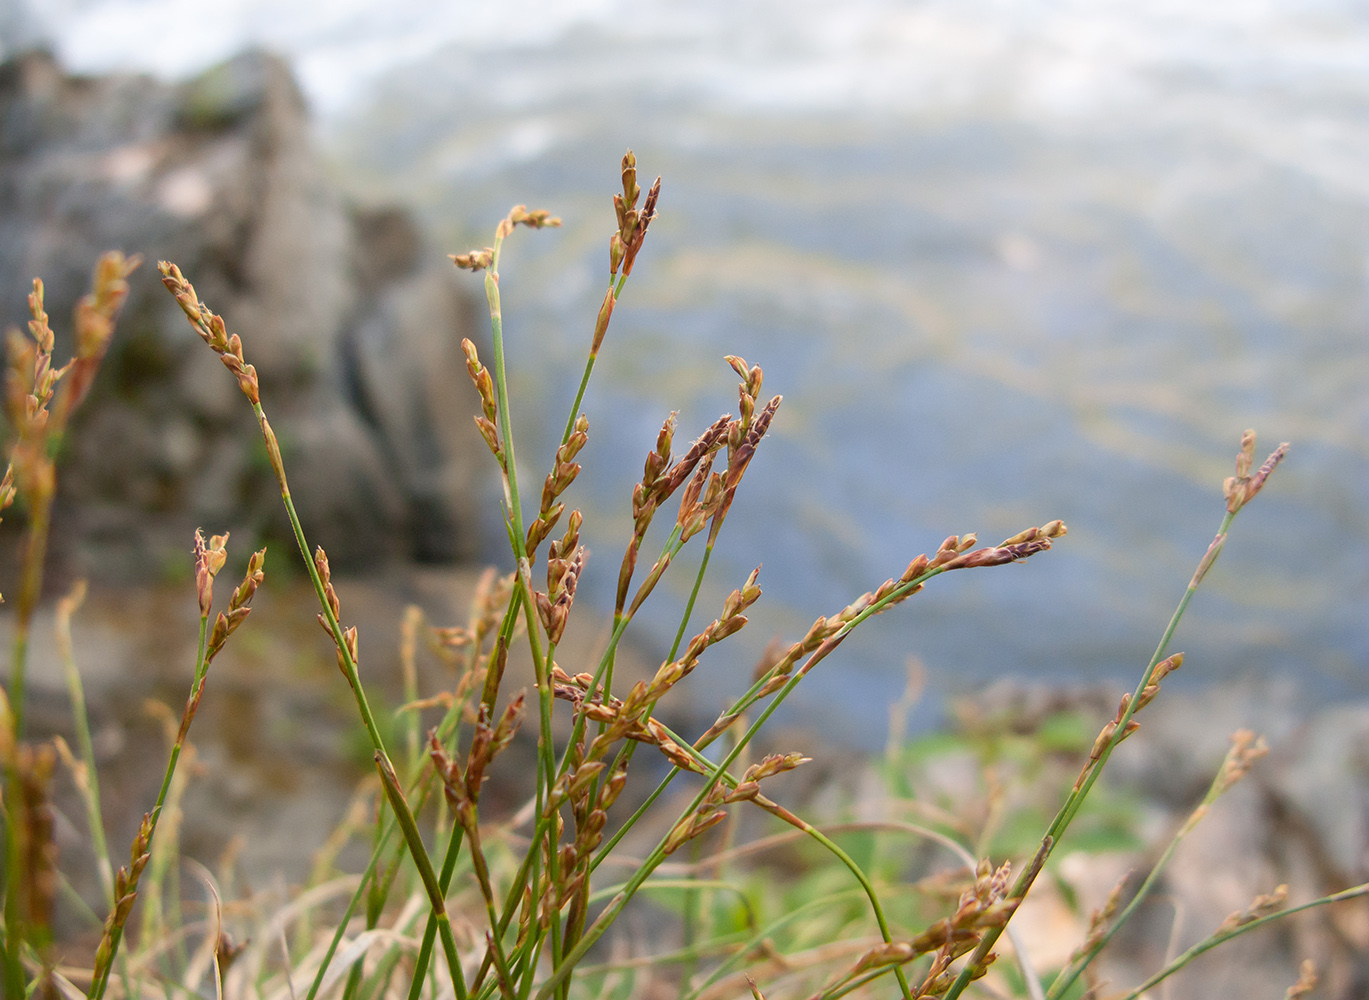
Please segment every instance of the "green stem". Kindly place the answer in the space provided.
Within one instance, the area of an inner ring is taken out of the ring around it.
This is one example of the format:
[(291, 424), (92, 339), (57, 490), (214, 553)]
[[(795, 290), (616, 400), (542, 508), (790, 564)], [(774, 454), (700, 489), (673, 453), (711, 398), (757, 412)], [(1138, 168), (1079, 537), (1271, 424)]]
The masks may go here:
[[(418, 1000), (431, 956), (437, 928), (435, 915), (430, 911), (424, 930), (424, 934), (416, 961), (408, 1000)], [(450, 884), (460, 851), (461, 841), (464, 834), (463, 828), (459, 825), (454, 825), (444, 857), (442, 870), (439, 876), (439, 889), (444, 899)]]
[[(597, 350), (592, 349), (588, 357), (577, 392), (566, 426), (561, 442), (563, 446), (573, 433), (575, 420), (580, 411), (590, 378), (597, 359)], [(616, 286), (611, 282), (615, 304), (620, 297), (627, 275), (620, 275), (617, 279)]]
[[(194, 680), (191, 693), (184, 711), (181, 726), (171, 750), (161, 786), (151, 816), (149, 832), (145, 849), (150, 852), (155, 842), (155, 832), (173, 780), (186, 735), (202, 694), (208, 666), (206, 655), (208, 634), (208, 613), (201, 615)], [(116, 924), (110, 931), (110, 956), (99, 977), (92, 985), (89, 994), (90, 1000), (99, 1000), (103, 997), (114, 962), (118, 955), (124, 925)]]
[[(346, 931), (347, 926), (368, 888), (392, 836), (398, 828), (398, 820), (392, 817), (381, 834), (372, 852), (357, 888), (353, 894), (339, 922), (306, 996), (305, 1000), (313, 1000), (322, 983), (326, 973)], [(432, 785), (433, 772), (418, 769), (411, 779), (408, 794), (419, 793), (418, 810), (422, 810)], [(438, 724), (439, 739), (447, 739), (459, 723), (460, 707), (455, 704)]]
[(388, 841), (398, 827), (397, 819), (392, 818), (381, 837), (380, 844), (374, 849), (366, 867), (361, 875), (359, 883), (340, 918), (330, 943), (323, 956), (304, 1000), (314, 1000), (328, 969), (345, 933), (347, 926), (366, 892), (370, 880), (373, 876)]
[[(1127, 724), (1135, 713), (1142, 693), (1149, 684), (1173, 637), (1205, 572), (1216, 559), (1211, 547), (1204, 556), (1176, 608), (1113, 734), (1082, 783), (1072, 790), (1046, 832), (1034, 857), (1015, 882), (1006, 898), (1013, 901), (1024, 898), (1044, 864), (1078, 812), (1116, 747), (1127, 734)], [(1003, 931), (1003, 927), (989, 928), (946, 993), (944, 1000), (956, 1000), (970, 983), (975, 969), (982, 965)], [(1219, 552), (1236, 512), (1225, 512), (1213, 544)]]
[(99, 792), (99, 782), (82, 681), (74, 659), (70, 628), (70, 617), (59, 615), (57, 626), (58, 643), (61, 651), (72, 708), (73, 723), (79, 751), (86, 770), (84, 796), (92, 845), (96, 857), (101, 882), (108, 906), (114, 906), (113, 866), (104, 831)]
[(1256, 919), (1227, 931), (1217, 933), (1192, 947), (1132, 991), (1117, 1000), (1135, 1000), (1202, 954), (1228, 941), (1273, 922), (1306, 910), (1369, 895), (1369, 882)]
[[(360, 715), (374, 751), (388, 755), (364, 691), (359, 675), (359, 670), (347, 647), (342, 628), (332, 610), (320, 575), (312, 557), (288, 488), (282, 480), (282, 498), (305, 566), (315, 589), (328, 629), (336, 645)], [(261, 409), (259, 405), (253, 405), (261, 419)]]
[[(840, 643), (855, 626), (887, 607), (942, 571), (933, 568), (901, 587), (857, 616), (820, 648), (796, 676), (801, 677)], [(656, 788), (618, 831), (600, 849), (591, 865), (591, 871), (609, 857), (613, 849), (632, 827), (646, 812), (680, 773), (680, 769), (672, 767)], [(757, 679), (747, 691), (735, 701), (725, 715), (738, 715), (756, 702), (759, 693), (772, 676), (768, 674)], [(709, 738), (702, 738), (694, 743), (693, 749), (702, 750), (723, 734), (719, 733)]]
[(1186, 820), (1169, 842), (1162, 854), (1132, 898), (1116, 917), (1101, 938), (1076, 960), (1071, 962), (1055, 979), (1047, 994), (1048, 1000), (1057, 1000), (1064, 994), (1133, 914), (1152, 889), (1180, 844), (1225, 790), (1222, 783), (1225, 769), (1223, 765), (1202, 802)]
[[(569, 976), (575, 965), (613, 922), (629, 900), (667, 856), (664, 850), (666, 837), (657, 846), (581, 938), (539, 990), (536, 1000), (547, 1000), (554, 989)], [(687, 815), (696, 811), (751, 740), (811, 667), (835, 647), (838, 643), (830, 640), (811, 656), (804, 669), (796, 673), (760, 714), (744, 735), (721, 761), (712, 767), (703, 787), (681, 815)], [(888, 942), (888, 930), (881, 911), (876, 914)], [(844, 636), (863, 616), (858, 616), (837, 635)], [(911, 992), (905, 988), (905, 995), (911, 1000)]]
[(458, 1000), (467, 1000), (466, 986), (445, 903), (443, 890), (439, 886), (429, 856), (392, 766), (382, 752), (377, 751), (374, 759), (386, 794), (396, 815), (401, 830), (418, 870), (427, 894), (447, 961), (454, 991)]

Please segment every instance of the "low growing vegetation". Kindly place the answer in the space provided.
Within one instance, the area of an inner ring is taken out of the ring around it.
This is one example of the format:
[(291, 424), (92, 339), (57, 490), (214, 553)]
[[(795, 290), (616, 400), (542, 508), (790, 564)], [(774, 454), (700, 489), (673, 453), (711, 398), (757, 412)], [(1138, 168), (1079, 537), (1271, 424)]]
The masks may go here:
[[(1207, 796), (1143, 881), (1115, 888), (1065, 968), (1034, 971), (1022, 949), (994, 965), (1000, 939), (1062, 841), (1080, 834), (1101, 773), (1184, 659), (1168, 647), (1189, 602), (1224, 546), (1230, 526), (1284, 457), (1286, 444), (1256, 466), (1254, 432), (1244, 434), (1218, 529), (1138, 682), (1100, 731), (1074, 735), (1079, 774), (1051, 803), (1055, 815), (1028, 837), (1020, 821), (971, 831), (950, 823), (880, 820), (819, 827), (790, 811), (771, 779), (809, 763), (801, 752), (759, 753), (758, 733), (806, 675), (836, 653), (849, 633), (955, 570), (988, 570), (1047, 552), (1067, 528), (1053, 519), (989, 546), (957, 533), (851, 604), (816, 619), (804, 636), (767, 652), (750, 687), (702, 733), (681, 733), (662, 722), (659, 708), (715, 648), (744, 627), (761, 590), (754, 571), (710, 615), (695, 606), (712, 553), (746, 473), (782, 403), (764, 396), (762, 368), (728, 356), (739, 379), (737, 410), (698, 427), (688, 446), (676, 448), (676, 415), (666, 417), (632, 493), (633, 528), (622, 555), (609, 641), (596, 663), (558, 663), (557, 656), (585, 563), (581, 512), (568, 507), (591, 425), (580, 404), (655, 213), (661, 181), (642, 192), (631, 152), (623, 158), (606, 289), (577, 395), (539, 491), (518, 482), (499, 281), (501, 248), (518, 231), (560, 225), (549, 213), (517, 207), (497, 225), (492, 246), (453, 257), (456, 266), (483, 276), (493, 338), (488, 360), (465, 341), (467, 367), (482, 404), (475, 422), (499, 474), (513, 572), (487, 576), (465, 626), (429, 628), (414, 614), (404, 623), (405, 663), (424, 645), (452, 668), (449, 690), (412, 693), (396, 724), (375, 717), (359, 672), (358, 636), (332, 584), (327, 553), (310, 547), (296, 515), (285, 467), (246, 347), (171, 262), (158, 265), (163, 282), (207, 347), (218, 355), (252, 407), (329, 637), (375, 761), (371, 820), (350, 821), (320, 851), (313, 881), (277, 903), (228, 911), (206, 872), (208, 905), (183, 905), (173, 877), (181, 863), (160, 825), (184, 789), (183, 754), (217, 654), (247, 618), (265, 570), (265, 549), (249, 556), (243, 576), (216, 613), (215, 582), (228, 561), (227, 535), (194, 536), (194, 583), (200, 614), (199, 655), (161, 784), (122, 866), (105, 840), (98, 782), (79, 674), (68, 670), (77, 748), (25, 731), (25, 673), (63, 432), (101, 363), (135, 260), (107, 254), (75, 318), (76, 358), (57, 369), (41, 282), (34, 281), (28, 334), (11, 333), (5, 395), (9, 439), (0, 506), (20, 501), (27, 529), (7, 685), (0, 699), (0, 757), (4, 770), (4, 868), (0, 974), (5, 997), (456, 998), (460, 1000), (567, 1000), (572, 996), (630, 997), (665, 982), (683, 1000), (730, 996), (783, 997), (1019, 995), (1057, 999), (1082, 995), (1098, 955), (1155, 882), (1177, 844), (1265, 749), (1258, 737), (1239, 733)], [(75, 954), (52, 939), (52, 913), (65, 879), (57, 865), (50, 794), (60, 760), (82, 795), (103, 898), (88, 903), (102, 931), (93, 953)], [(636, 614), (688, 544), (701, 552), (671, 650), (653, 676), (629, 685), (615, 679), (615, 655)], [(535, 733), (536, 765), (525, 808), (512, 817), (488, 816), (481, 803), (488, 771), (522, 729)], [(1124, 996), (1135, 997), (1204, 951), (1287, 915), (1284, 886), (1273, 888)], [(650, 954), (626, 956), (610, 933), (637, 897), (652, 897), (651, 920), (669, 921)], [(537, 678), (533, 691), (509, 691), (504, 678), (512, 647), (525, 643)], [(905, 857), (921, 843), (954, 860), (933, 879), (911, 879)], [(360, 872), (339, 873), (333, 865), (345, 841), (367, 841), (370, 859)], [(781, 850), (800, 874), (790, 882), (763, 878), (761, 864)], [(901, 782), (907, 749), (895, 745), (886, 764), (893, 795), (912, 798)], [(1306, 967), (1289, 997), (1310, 991), (1316, 976)], [(66, 630), (78, 597), (61, 605), (58, 631)], [(1369, 893), (1362, 885), (1308, 906)]]

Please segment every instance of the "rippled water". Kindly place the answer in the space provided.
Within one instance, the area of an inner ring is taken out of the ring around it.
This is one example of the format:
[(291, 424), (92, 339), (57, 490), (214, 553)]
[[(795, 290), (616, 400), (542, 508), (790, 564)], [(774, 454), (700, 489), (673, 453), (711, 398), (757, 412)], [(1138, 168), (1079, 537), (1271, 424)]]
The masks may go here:
[[(705, 614), (759, 562), (768, 605), (739, 640), (737, 659), (700, 668), (701, 700), (738, 685), (771, 633), (791, 634), (882, 581), (950, 533), (975, 530), (988, 541), (1059, 516), (1072, 530), (1055, 551), (1021, 566), (950, 576), (864, 630), (808, 682), (807, 717), (876, 736), (865, 705), (897, 694), (908, 655), (922, 658), (934, 692), (954, 692), (1004, 674), (1053, 680), (1130, 677), (1144, 662), (1223, 513), (1220, 490), (1245, 426), (1295, 448), (1268, 492), (1245, 513), (1176, 642), (1189, 651), (1188, 682), (1254, 673), (1296, 675), (1317, 701), (1369, 691), (1369, 74), (1369, 12), (1353, 2), (1174, 3), (810, 2), (343, 5), (326, 14), (302, 3), (271, 24), (254, 3), (216, 4), (217, 17), (171, 18), (169, 4), (108, 1), (72, 8), (66, 56), (94, 67), (117, 63), (121, 36), (162, 20), (157, 46), (144, 30), (139, 65), (180, 73), (246, 39), (265, 39), (294, 54), (340, 177), (363, 198), (401, 198), (417, 207), (445, 250), (485, 244), (489, 227), (516, 201), (549, 207), (567, 219), (561, 232), (517, 235), (505, 255), (503, 293), (526, 481), (536, 483), (564, 419), (604, 283), (617, 159), (631, 145), (645, 173), (665, 175), (660, 217), (623, 299), (588, 399), (592, 436), (575, 502), (586, 509), (592, 556), (587, 596), (609, 604), (627, 519), (627, 495), (663, 416), (678, 409), (683, 440), (736, 404), (728, 352), (761, 364), (785, 402), (733, 513), (699, 613)], [(667, 644), (675, 625), (663, 603), (646, 616), (656, 643)]]

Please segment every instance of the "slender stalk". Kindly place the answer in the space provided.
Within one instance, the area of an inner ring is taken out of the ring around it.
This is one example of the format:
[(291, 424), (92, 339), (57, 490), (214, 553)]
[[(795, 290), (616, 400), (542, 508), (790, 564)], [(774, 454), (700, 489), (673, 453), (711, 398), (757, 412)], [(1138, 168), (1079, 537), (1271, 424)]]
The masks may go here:
[(99, 791), (99, 782), (82, 681), (74, 659), (70, 626), (71, 616), (84, 598), (85, 588), (83, 583), (59, 604), (56, 622), (56, 635), (72, 705), (73, 724), (82, 762), (85, 768), (82, 791), (86, 806), (88, 826), (107, 906), (114, 906), (114, 870), (105, 835)]
[(443, 891), (439, 886), (427, 852), (393, 768), (382, 752), (376, 751), (375, 762), (386, 794), (394, 811), (411, 856), (414, 860), (428, 896), (448, 965), (453, 988), (458, 1000), (467, 1000), (467, 993), (462, 970), (445, 904)]
[(1200, 955), (1237, 937), (1263, 927), (1268, 924), (1307, 910), (1369, 895), (1369, 882), (1302, 904), (1290, 907), (1212, 935), (1181, 954), (1135, 989), (1117, 998), (1117, 1000), (1135, 1000), (1178, 971)]
[[(313, 1000), (322, 983), (326, 973), (346, 931), (347, 926), (368, 888), (389, 843), (398, 828), (398, 818), (391, 817), (378, 839), (356, 888), (339, 921), (306, 996), (305, 1000)], [(433, 786), (431, 771), (417, 770), (411, 779), (407, 795), (419, 794), (418, 810), (421, 811)], [(453, 705), (438, 726), (439, 739), (446, 739), (459, 721), (459, 706)], [(424, 977), (417, 973), (415, 978), (420, 980)]]
[(1134, 913), (1155, 885), (1181, 843), (1207, 813), (1212, 805), (1233, 782), (1226, 780), (1227, 764), (1224, 762), (1202, 802), (1178, 829), (1145, 879), (1127, 904), (1114, 918), (1105, 932), (1081, 955), (1060, 972), (1052, 984), (1047, 995), (1050, 1000), (1059, 1000)]
[[(557, 986), (569, 976), (575, 965), (613, 922), (626, 904), (667, 856), (665, 850), (666, 840), (664, 837), (591, 926), (537, 993), (537, 1000), (546, 1000)], [(682, 814), (686, 815), (696, 811), (727, 770), (802, 677), (804, 672), (798, 672), (779, 692), (737, 743), (712, 770), (705, 780), (705, 784)], [(881, 910), (877, 916), (888, 942), (888, 929)], [(910, 991), (905, 988), (905, 994), (911, 997)]]
[[(435, 912), (430, 912), (425, 925), (424, 933), (416, 960), (408, 1000), (418, 1000), (426, 974), (437, 930), (437, 920)], [(460, 851), (464, 830), (459, 824), (453, 826), (447, 849), (444, 854), (443, 865), (438, 882), (440, 894), (445, 899)]]
[(374, 875), (385, 846), (398, 828), (398, 819), (392, 818), (381, 836), (380, 843), (373, 851), (367, 865), (362, 873), (357, 887), (339, 919), (332, 938), (324, 954), (304, 1000), (315, 1000), (316, 995), (322, 984), (327, 971), (346, 931), (347, 926), (366, 892), (369, 881)]
[[(570, 413), (561, 443), (565, 444), (572, 434), (575, 420), (580, 411), (590, 378), (598, 356), (598, 347), (597, 342), (590, 351)], [(611, 282), (610, 286), (614, 304), (618, 301), (627, 279), (627, 274), (619, 274), (615, 283)]]
[[(541, 651), (536, 617), (533, 611), (531, 573), (525, 542), (526, 535), (517, 480), (516, 455), (510, 412), (498, 269), (506, 229), (513, 228), (502, 224), (497, 231), (485, 280), (485, 291), (489, 308), (495, 372), (494, 389), (503, 453), (501, 462), (509, 536), (517, 567), (513, 602), (520, 602), (525, 616), (538, 693), (539, 723), (537, 802), (540, 817), (543, 789), (550, 789), (556, 769), (551, 723), (553, 694), (551, 689), (549, 657)], [(554, 866), (556, 853), (553, 824), (548, 823), (542, 832), (548, 841), (548, 849)], [(501, 931), (491, 909), (492, 933), (497, 946)], [(510, 639), (515, 610), (511, 607), (506, 621)]]
[[(173, 744), (155, 804), (149, 815), (146, 849), (150, 850), (155, 843), (155, 831), (170, 790), (192, 718), (202, 695), (208, 665), (207, 650), (209, 614), (206, 610), (201, 616), (198, 639), (194, 682), (176, 739)], [(115, 921), (108, 933), (110, 960), (105, 962), (100, 974), (92, 984), (89, 994), (90, 1000), (100, 1000), (107, 986), (114, 959), (118, 954), (123, 932), (124, 922)]]
[[(346, 677), (353, 692), (355, 702), (374, 751), (382, 753), (388, 758), (382, 738), (362, 686), (357, 666), (347, 646), (342, 627), (333, 612), (321, 577), (312, 557), (295, 507), (282, 471), (279, 475), (283, 502), (304, 564), (315, 590), (329, 631), (337, 645)], [(260, 422), (265, 420), (260, 404), (254, 404), (254, 410)]]
[[(1032, 860), (1019, 876), (1006, 897), (1010, 900), (1019, 900), (1025, 897), (1045, 863), (1083, 804), (1114, 750), (1128, 733), (1127, 726), (1137, 709), (1142, 693), (1150, 683), (1207, 569), (1213, 564), (1238, 509), (1224, 514), (1213, 545), (1204, 556), (1178, 604), (1126, 708), (1098, 758), (1092, 765), (1083, 781), (1073, 788), (1047, 830)], [(945, 995), (945, 1000), (956, 1000), (972, 980), (975, 969), (983, 964), (1002, 932), (1002, 927), (989, 928)]]

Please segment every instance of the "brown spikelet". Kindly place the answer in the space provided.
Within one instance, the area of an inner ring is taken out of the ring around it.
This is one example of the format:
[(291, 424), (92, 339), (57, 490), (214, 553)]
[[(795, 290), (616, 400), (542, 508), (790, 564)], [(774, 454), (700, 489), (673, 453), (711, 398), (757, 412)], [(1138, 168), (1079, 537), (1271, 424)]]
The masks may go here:
[(230, 601), (228, 611), (218, 614), (206, 651), (206, 662), (211, 661), (220, 652), (228, 638), (238, 628), (251, 612), (250, 604), (258, 588), (264, 580), (264, 562), (266, 550), (260, 549), (250, 557), (243, 581), (235, 590)]
[[(616, 300), (612, 286), (606, 291), (605, 296), (596, 320), (591, 347), (591, 356), (597, 356), (601, 347), (611, 320)], [(614, 264), (614, 274), (618, 265)]]
[(493, 248), (487, 247), (479, 250), (472, 250), (463, 254), (448, 255), (455, 265), (461, 269), (473, 271), (483, 270), (491, 266), (493, 262)]
[(126, 279), (141, 263), (141, 256), (127, 257), (117, 251), (103, 254), (97, 263), (92, 281), (92, 290), (77, 303), (74, 312), (74, 335), (76, 354), (69, 367), (57, 409), (59, 422), (64, 424), (68, 415), (77, 408), (86, 397), (111, 341), (116, 319), (128, 295), (129, 287)]
[(1285, 1000), (1299, 1000), (1312, 992), (1318, 984), (1318, 975), (1315, 963), (1309, 959), (1302, 961), (1297, 981), (1285, 992)]
[(258, 378), (254, 367), (244, 361), (241, 342), (237, 335), (227, 335), (223, 320), (200, 301), (193, 287), (176, 265), (162, 260), (158, 265), (164, 286), (173, 294), (194, 329), (216, 354), (235, 377), (240, 388), (253, 405), (260, 403)]
[(1229, 513), (1236, 513), (1259, 493), (1272, 472), (1286, 455), (1290, 447), (1288, 442), (1282, 443), (1266, 460), (1254, 476), (1250, 475), (1253, 460), (1256, 437), (1254, 430), (1247, 430), (1242, 437), (1241, 449), (1236, 459), (1236, 476), (1226, 479), (1223, 488)]
[(1278, 911), (1283, 908), (1288, 896), (1288, 885), (1281, 884), (1271, 893), (1258, 895), (1246, 909), (1230, 914), (1217, 929), (1215, 935), (1221, 935)]
[[(144, 815), (131, 847), (129, 864), (116, 873), (114, 883), (114, 905), (107, 917), (95, 958), (92, 982), (98, 985), (106, 980), (123, 931), (136, 900), (138, 883), (150, 857), (151, 843), (156, 823), (154, 815), (150, 813)], [(92, 988), (92, 995), (103, 991)]]

